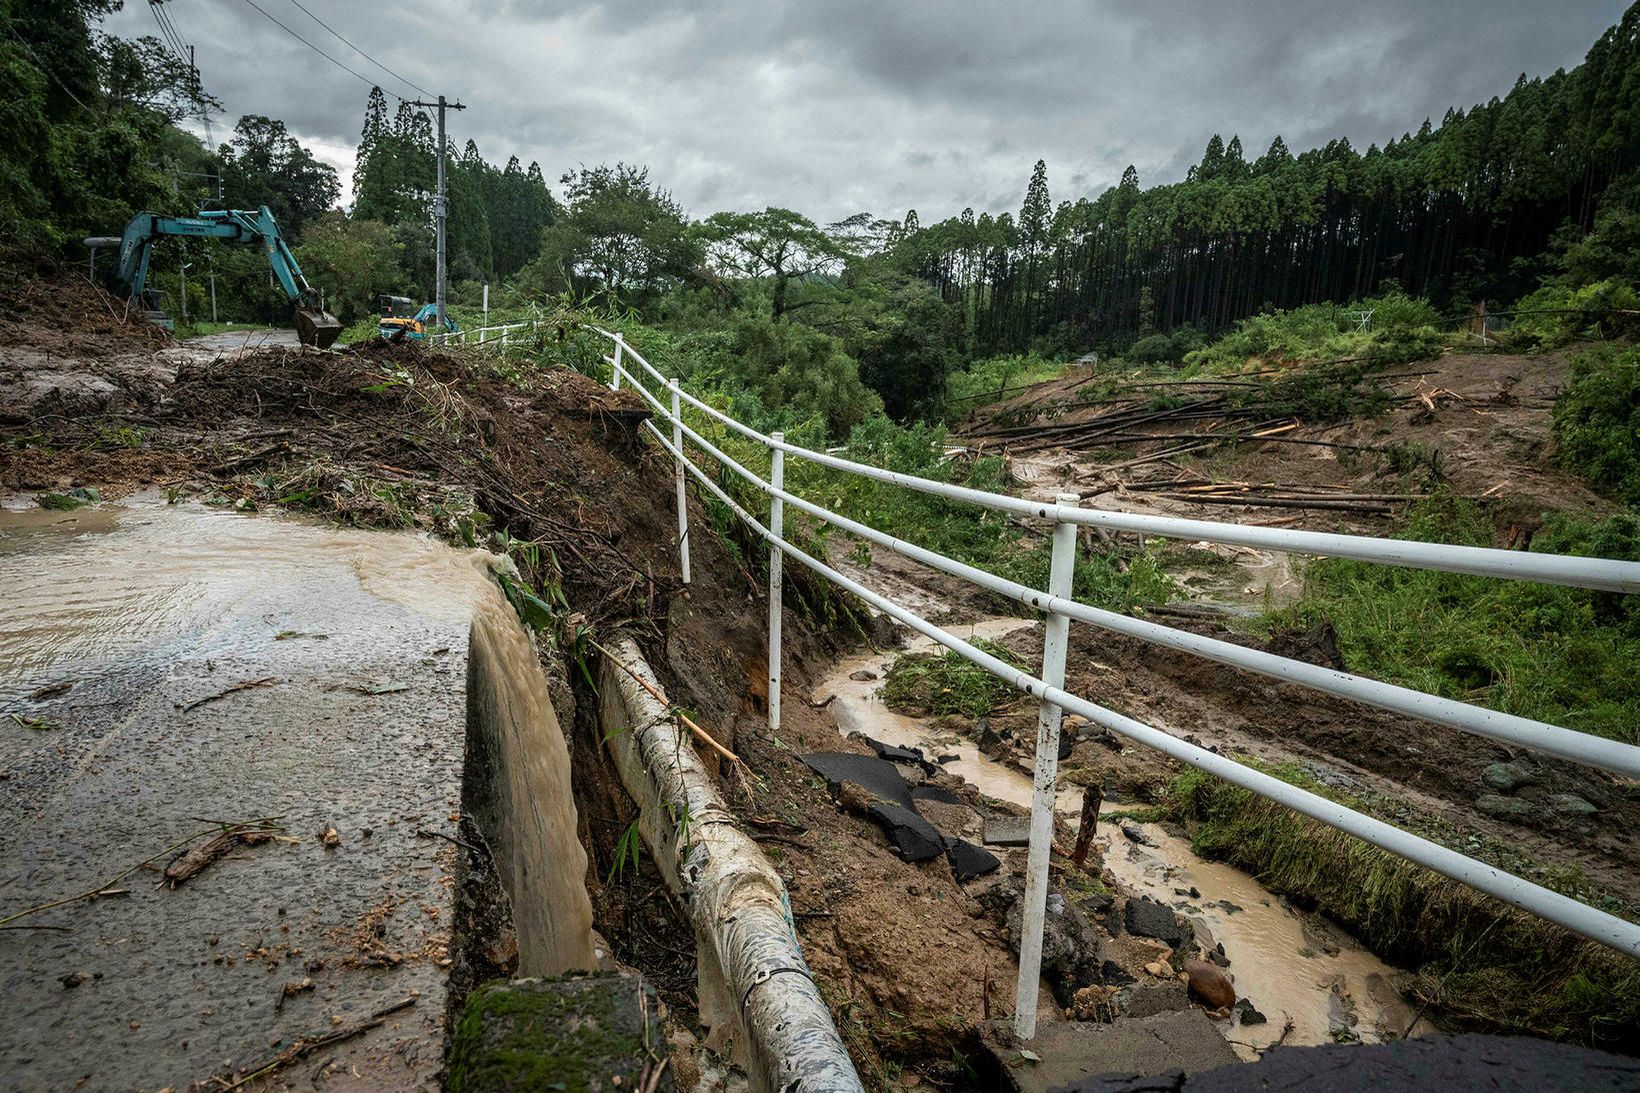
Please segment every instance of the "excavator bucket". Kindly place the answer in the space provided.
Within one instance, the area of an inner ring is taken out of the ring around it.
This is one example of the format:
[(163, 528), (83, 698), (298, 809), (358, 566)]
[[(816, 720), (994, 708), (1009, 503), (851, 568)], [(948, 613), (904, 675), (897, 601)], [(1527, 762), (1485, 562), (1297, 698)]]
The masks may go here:
[(294, 314), (300, 344), (326, 348), (330, 347), (337, 339), (342, 331), (342, 324), (329, 312), (321, 309), (297, 307)]

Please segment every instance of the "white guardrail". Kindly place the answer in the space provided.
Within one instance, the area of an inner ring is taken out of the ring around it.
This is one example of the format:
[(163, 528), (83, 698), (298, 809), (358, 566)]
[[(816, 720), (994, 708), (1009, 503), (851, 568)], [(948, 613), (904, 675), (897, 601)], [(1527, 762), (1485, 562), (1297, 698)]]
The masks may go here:
[[(1622, 774), (1640, 778), (1640, 747), (1262, 652), (1079, 603), (1071, 597), (1077, 527), (1092, 526), (1151, 535), (1628, 593), (1640, 592), (1640, 563), (1310, 532), (1079, 508), (1076, 495), (1059, 495), (1057, 504), (1045, 504), (893, 472), (788, 444), (779, 431), (766, 436), (680, 389), (615, 332), (591, 328), (612, 342), (612, 388), (627, 382), (670, 427), (670, 437), (651, 420), (644, 426), (673, 455), (682, 576), (690, 582), (686, 474), (769, 543), (769, 719), (773, 730), (779, 726), (782, 561), (787, 555), (893, 618), (1040, 701), (1015, 1027), (1021, 1041), (1034, 1038), (1061, 716), (1069, 712), (1626, 954), (1640, 958), (1640, 926), (1248, 767), (1063, 690), (1068, 626), (1072, 620), (1437, 724)], [(786, 455), (913, 490), (1052, 522), (1052, 553), (1048, 590), (1034, 589), (943, 556), (825, 509), (784, 490), (783, 469)], [(846, 576), (785, 540), (782, 519), (787, 505), (861, 538), (1038, 610), (1046, 616), (1043, 664), (1038, 676), (1015, 668)], [(765, 447), (772, 469), (766, 481), (736, 461), (682, 420), (684, 402), (718, 424)], [(748, 512), (687, 454), (685, 441), (771, 498), (766, 524)], [(640, 379), (644, 374), (667, 393), (669, 406)]]
[(534, 333), (544, 322), (538, 318), (518, 322), (483, 326), (473, 329), (431, 334), (427, 336), (428, 344), (444, 347), (455, 346), (496, 346), (506, 349), (513, 337), (525, 333)]

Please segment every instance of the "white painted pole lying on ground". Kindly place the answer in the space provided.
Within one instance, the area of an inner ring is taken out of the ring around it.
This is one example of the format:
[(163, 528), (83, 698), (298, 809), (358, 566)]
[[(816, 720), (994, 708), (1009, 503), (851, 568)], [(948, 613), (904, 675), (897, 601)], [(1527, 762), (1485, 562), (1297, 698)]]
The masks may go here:
[[(1054, 806), (1062, 712), (1061, 707), (1045, 701), (1039, 702), (1027, 868), (1015, 1013), (1015, 1034), (1021, 1042), (1035, 1038), (1045, 912), (1054, 829)], [(1074, 524), (1058, 523), (1053, 530), (1049, 585), (1055, 596), (1068, 597), (1072, 594), (1077, 530)], [(1045, 616), (1042, 679), (1051, 687), (1064, 686), (1069, 619), (1057, 613)], [(1063, 494), (1057, 498), (1063, 505), (1075, 505), (1077, 497)]]

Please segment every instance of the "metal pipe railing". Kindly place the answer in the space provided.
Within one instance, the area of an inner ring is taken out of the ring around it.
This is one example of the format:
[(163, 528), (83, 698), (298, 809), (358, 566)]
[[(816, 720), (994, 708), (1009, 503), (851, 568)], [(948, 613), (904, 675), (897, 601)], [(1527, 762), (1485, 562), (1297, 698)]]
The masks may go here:
[[(1276, 528), (1255, 527), (1200, 520), (1111, 511), (1035, 502), (880, 468), (779, 441), (736, 420), (685, 391), (682, 400), (745, 437), (768, 447), (827, 467), (909, 489), (1016, 515), (1177, 539), (1200, 540), (1261, 549), (1352, 559), (1367, 562), (1628, 593), (1640, 592), (1640, 562), (1556, 555)], [(666, 380), (628, 343), (624, 350), (664, 384)]]
[[(746, 524), (787, 555), (886, 614), (1024, 692), (1269, 799), (1630, 956), (1640, 957), (1640, 925), (1627, 921), (1363, 814), (1057, 688), (945, 631), (781, 539), (777, 539), (702, 470), (685, 457), (685, 465), (696, 480)], [(645, 423), (656, 440), (671, 451), (670, 441), (651, 423)]]
[[(1054, 781), (1058, 738), (1060, 710), (1076, 713), (1095, 723), (1630, 956), (1640, 956), (1640, 927), (1184, 741), (1063, 690), (1063, 628), (1072, 619), (1197, 656), (1449, 727), (1625, 774), (1640, 775), (1640, 748), (1544, 723), (1289, 659), (1079, 603), (1069, 593), (1077, 526), (1091, 526), (1412, 567), (1626, 592), (1640, 591), (1640, 564), (1266, 528), (1079, 508), (1077, 497), (1062, 494), (1054, 504), (1028, 501), (877, 468), (787, 443), (781, 434), (765, 435), (694, 397), (658, 371), (620, 335), (598, 330), (615, 342), (615, 353), (602, 359), (612, 367), (612, 387), (625, 380), (672, 429), (670, 439), (650, 420), (644, 426), (686, 472), (770, 544), (770, 724), (777, 727), (780, 647), (779, 561), (786, 556), (1040, 701), (1027, 905), (1016, 1010), (1016, 1031), (1024, 1040), (1033, 1036), (1040, 935), (1031, 936), (1032, 906), (1044, 900)], [(848, 473), (1055, 524), (1052, 578), (1046, 593), (946, 557), (826, 509), (784, 490), (782, 457), (789, 454)], [(1041, 610), (1048, 621), (1042, 676), (1033, 676), (956, 637), (788, 543), (781, 527), (785, 505), (924, 564)], [(760, 478), (682, 420), (683, 402), (771, 452), (771, 480)], [(685, 440), (770, 498), (770, 526), (760, 523), (687, 455)], [(669, 393), (669, 407), (625, 366), (629, 358)], [(685, 496), (678, 491), (680, 547), (686, 544)]]
[[(674, 435), (681, 433), (721, 464), (759, 490), (814, 517), (951, 576), (955, 576), (1046, 613), (1063, 616), (1175, 650), (1487, 738), (1640, 778), (1640, 748), (1607, 738), (1390, 684), (1199, 635), (1083, 604), (1065, 596), (1055, 596), (912, 544), (791, 494), (758, 477), (680, 419), (674, 419)], [(666, 414), (661, 402), (636, 382), (634, 387), (658, 413)]]

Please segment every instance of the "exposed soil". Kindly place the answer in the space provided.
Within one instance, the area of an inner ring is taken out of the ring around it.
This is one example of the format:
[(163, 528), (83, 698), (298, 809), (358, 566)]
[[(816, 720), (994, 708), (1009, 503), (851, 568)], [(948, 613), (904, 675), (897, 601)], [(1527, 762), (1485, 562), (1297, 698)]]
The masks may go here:
[[(30, 400), (12, 403), (26, 419), (0, 424), (0, 495), (94, 486), (108, 499), (151, 488), (240, 508), (284, 505), (363, 526), (418, 526), (457, 540), (487, 541), (493, 527), (535, 547), (513, 552), (531, 586), (569, 605), (564, 650), (546, 656), (565, 709), (580, 684), (571, 643), (584, 625), (597, 637), (623, 626), (635, 634), (674, 700), (692, 709), (745, 759), (756, 779), (725, 785), (726, 794), (785, 874), (807, 958), (869, 1083), (881, 1087), (906, 1064), (937, 1080), (953, 1075), (952, 1048), (976, 1042), (979, 1022), (1010, 1011), (1015, 964), (998, 915), (958, 884), (943, 861), (911, 866), (897, 858), (876, 826), (841, 809), (798, 757), (807, 750), (854, 748), (804, 699), (809, 666), (824, 666), (831, 654), (802, 618), (789, 614), (786, 714), (778, 740), (766, 727), (765, 602), (760, 578), (744, 570), (715, 535), (694, 536), (695, 583), (685, 590), (678, 574), (670, 467), (638, 440), (639, 401), (570, 371), (546, 371), (521, 384), (490, 374), (479, 360), (375, 341), (345, 353), (276, 347), (212, 359), (145, 347), (147, 333), (103, 324), (94, 310), (30, 286), (37, 324), (28, 336), (40, 354), (3, 353), (8, 382), (29, 386)], [(690, 929), (648, 865), (617, 875), (614, 849), (635, 813), (608, 763), (582, 693), (570, 747), (596, 923), (617, 958), (644, 971), (687, 1023), (694, 1006), (694, 948)], [(64, 399), (65, 376), (94, 374), (101, 384), (90, 400)]]

